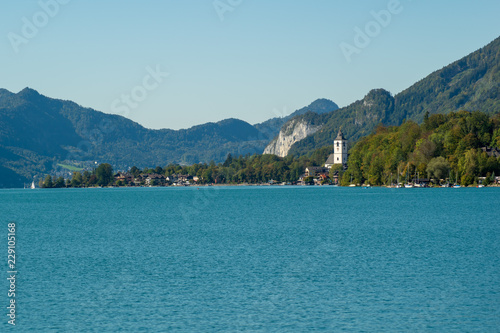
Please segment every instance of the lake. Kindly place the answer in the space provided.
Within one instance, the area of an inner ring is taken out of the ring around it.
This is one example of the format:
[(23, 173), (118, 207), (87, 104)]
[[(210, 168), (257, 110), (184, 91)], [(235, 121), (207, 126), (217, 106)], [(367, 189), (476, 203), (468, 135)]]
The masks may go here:
[(413, 189), (310, 187), (213, 187), (0, 190), (0, 209), (3, 224), (0, 245), (4, 252), (0, 304), (3, 309), (1, 328), (4, 332), (8, 325), (7, 222), (16, 222), (16, 327), (22, 331), (53, 332), (129, 332), (154, 331), (194, 332), (419, 331), (437, 331), (498, 332), (500, 327), (500, 188), (461, 188)]

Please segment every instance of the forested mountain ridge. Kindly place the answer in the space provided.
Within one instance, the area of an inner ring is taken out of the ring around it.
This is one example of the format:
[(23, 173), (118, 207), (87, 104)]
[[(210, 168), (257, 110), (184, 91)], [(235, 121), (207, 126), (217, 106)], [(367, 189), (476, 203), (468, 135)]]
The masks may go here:
[(500, 37), (484, 47), (457, 61), (436, 71), (394, 96), (382, 89), (372, 90), (363, 99), (330, 113), (315, 116), (310, 120), (322, 125), (321, 130), (294, 144), (288, 153), (300, 155), (305, 154), (314, 149), (332, 144), (334, 138), (340, 126), (346, 137), (352, 142), (372, 132), (379, 123), (386, 125), (400, 125), (403, 120), (412, 120), (418, 123), (422, 122), (425, 113), (434, 114), (444, 114), (460, 110), (473, 111), (481, 111), (491, 115), (500, 113)]
[[(181, 130), (162, 129), (158, 130), (148, 129), (122, 116), (107, 114), (88, 108), (83, 107), (73, 102), (49, 98), (30, 88), (26, 88), (16, 94), (0, 88), (0, 187), (18, 187), (27, 182), (31, 182), (33, 175), (50, 173), (60, 175), (70, 175), (67, 166), (90, 168), (96, 162), (108, 162), (119, 168), (127, 168), (131, 166), (165, 165), (171, 163), (186, 165), (200, 162), (223, 161), (229, 153), (235, 155), (260, 154), (270, 139), (278, 133), (279, 127), (274, 128), (265, 122), (254, 126), (244, 121), (236, 119), (227, 119), (214, 123), (208, 123)], [(338, 108), (335, 103), (327, 100), (318, 100), (308, 107), (314, 111), (323, 112)], [(294, 114), (307, 112), (300, 108)], [(279, 122), (283, 118), (274, 118)]]

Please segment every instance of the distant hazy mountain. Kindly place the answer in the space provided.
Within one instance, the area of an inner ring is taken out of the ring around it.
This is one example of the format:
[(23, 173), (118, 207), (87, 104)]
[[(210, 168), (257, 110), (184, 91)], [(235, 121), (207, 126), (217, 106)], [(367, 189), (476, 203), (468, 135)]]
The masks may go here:
[[(80, 106), (73, 102), (48, 98), (28, 87), (16, 94), (0, 88), (0, 187), (15, 187), (22, 186), (23, 182), (31, 182), (33, 176), (57, 172), (61, 175), (69, 175), (70, 170), (59, 165), (91, 167), (95, 162), (107, 162), (118, 168), (127, 168), (133, 165), (140, 167), (163, 165), (170, 163), (192, 164), (200, 162), (223, 161), (229, 153), (239, 155), (261, 153), (269, 140), (277, 134), (282, 123), (273, 127), (272, 122), (280, 123), (281, 117), (255, 126), (237, 119), (228, 119), (215, 123), (208, 123), (187, 129), (177, 130), (162, 129), (158, 130), (148, 129), (124, 117), (107, 114)], [(338, 107), (331, 101), (319, 100), (309, 106), (310, 110), (319, 112)], [(294, 114), (304, 111), (298, 109)]]
[[(291, 140), (283, 132), (294, 133), (294, 126), (301, 126), (302, 130), (311, 128), (315, 129), (314, 133), (293, 144), (287, 153), (301, 155), (309, 152), (314, 149), (332, 144), (340, 126), (344, 134), (351, 142), (361, 137), (371, 133), (378, 124), (393, 125), (400, 125), (406, 118), (421, 123), (426, 112), (430, 114), (439, 113), (448, 113), (453, 111), (464, 110), (472, 111), (477, 110), (490, 114), (500, 113), (500, 38), (496, 38), (493, 42), (471, 54), (431, 74), (395, 96), (382, 89), (371, 90), (364, 98), (336, 111), (318, 115), (299, 115), (289, 120), (289, 124), (285, 124), (279, 136), (282, 142), (272, 141), (266, 149), (284, 145)], [(292, 122), (297, 125), (289, 126)]]

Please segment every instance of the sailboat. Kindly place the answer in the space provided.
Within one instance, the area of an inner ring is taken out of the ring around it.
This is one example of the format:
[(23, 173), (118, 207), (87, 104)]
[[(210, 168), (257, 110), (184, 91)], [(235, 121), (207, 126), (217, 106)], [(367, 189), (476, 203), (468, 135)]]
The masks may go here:
[(406, 188), (413, 188), (413, 184), (408, 183), (408, 176), (409, 164), (408, 162), (406, 177), (406, 184), (403, 186)]
[(398, 170), (397, 181), (396, 188), (401, 188), (401, 186), (399, 180), (400, 175), (399, 170), (399, 166), (398, 168), (397, 172)]
[(37, 188), (35, 186), (34, 180), (33, 180), (30, 188), (33, 189)]
[(350, 183), (349, 187), (355, 187), (356, 185), (352, 183), (353, 178), (351, 173), (351, 185)]
[(441, 185), (441, 187), (450, 187), (451, 173), (451, 171), (449, 171), (449, 175), (446, 183)]
[(453, 188), (458, 188), (462, 187), (458, 184), (458, 170), (456, 174), (455, 185), (454, 183)]

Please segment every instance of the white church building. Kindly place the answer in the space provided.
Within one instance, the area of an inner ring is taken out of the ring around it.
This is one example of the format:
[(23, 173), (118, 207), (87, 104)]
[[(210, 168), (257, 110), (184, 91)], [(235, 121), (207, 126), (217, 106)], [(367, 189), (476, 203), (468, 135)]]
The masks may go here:
[(325, 167), (330, 168), (334, 165), (339, 164), (346, 165), (348, 156), (347, 151), (347, 141), (344, 137), (340, 128), (338, 134), (334, 141), (334, 153), (329, 155), (328, 159), (325, 163)]

